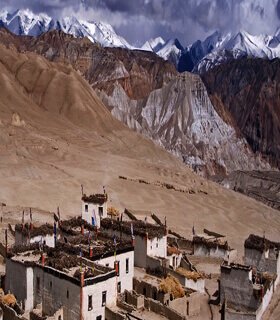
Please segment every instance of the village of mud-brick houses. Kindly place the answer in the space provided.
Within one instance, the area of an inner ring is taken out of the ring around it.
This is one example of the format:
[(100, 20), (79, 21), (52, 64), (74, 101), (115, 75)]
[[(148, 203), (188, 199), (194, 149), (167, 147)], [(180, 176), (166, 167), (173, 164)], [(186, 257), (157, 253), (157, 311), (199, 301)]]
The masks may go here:
[(280, 244), (269, 240), (265, 236), (249, 235), (244, 244), (243, 262), (237, 262), (237, 251), (229, 246), (225, 236), (205, 229), (199, 235), (194, 227), (190, 236), (181, 235), (169, 229), (166, 218), (163, 222), (154, 214), (149, 213), (143, 214), (133, 210), (125, 209), (123, 213), (108, 205), (108, 196), (105, 190), (103, 194), (82, 195), (82, 209), (80, 215), (69, 220), (61, 219), (59, 211), (54, 215), (53, 224), (36, 225), (33, 221), (31, 208), (27, 215), (23, 211), (22, 224), (10, 225), (6, 231), (5, 242), (0, 245), (0, 252), (3, 257), (3, 269), (1, 273), (0, 306), (0, 320), (39, 320), (43, 319), (64, 320), (77, 320), (168, 319), (172, 320), (195, 319), (206, 319), (210, 313), (212, 319), (241, 320), (261, 319), (269, 305), (280, 279)]

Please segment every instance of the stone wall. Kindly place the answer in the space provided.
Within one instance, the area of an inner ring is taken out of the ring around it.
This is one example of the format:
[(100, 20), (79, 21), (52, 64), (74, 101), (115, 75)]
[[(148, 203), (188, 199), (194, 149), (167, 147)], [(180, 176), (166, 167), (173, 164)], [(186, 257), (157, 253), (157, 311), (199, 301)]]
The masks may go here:
[(188, 297), (184, 296), (186, 297), (179, 298), (169, 302), (169, 307), (174, 310), (175, 310), (183, 316), (187, 316), (192, 317), (199, 316), (200, 312), (200, 303), (202, 295), (199, 293), (193, 293)]
[(164, 304), (168, 304), (168, 303), (170, 299), (170, 294), (159, 291), (158, 287), (155, 286), (150, 283), (145, 281), (141, 281), (135, 278), (133, 280), (133, 289), (139, 294), (143, 295), (147, 298), (150, 298), (158, 301)]
[(167, 306), (166, 306), (159, 302), (149, 298), (145, 298), (145, 308), (163, 316), (171, 320), (185, 320), (185, 316), (183, 316), (178, 312)]
[(134, 306), (137, 310), (138, 309), (144, 308), (144, 296), (136, 293), (135, 291), (131, 292), (127, 291), (126, 290), (124, 294), (125, 300), (125, 302), (129, 304)]
[(147, 255), (146, 260), (146, 269), (155, 270), (163, 270), (164, 268), (168, 268), (169, 264), (169, 260), (164, 258), (152, 257)]

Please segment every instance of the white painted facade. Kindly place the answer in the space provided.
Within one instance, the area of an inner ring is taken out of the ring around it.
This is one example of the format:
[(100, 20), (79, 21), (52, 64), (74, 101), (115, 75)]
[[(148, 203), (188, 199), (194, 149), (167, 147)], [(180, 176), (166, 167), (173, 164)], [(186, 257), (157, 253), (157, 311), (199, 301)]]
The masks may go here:
[(167, 236), (162, 236), (164, 237), (158, 238), (147, 239), (147, 252), (146, 250), (147, 255), (157, 257), (166, 258), (167, 256)]
[(227, 250), (218, 246), (214, 247), (216, 248), (211, 247), (209, 248), (202, 244), (194, 244), (194, 255), (197, 256), (206, 256), (216, 258), (221, 258), (229, 262), (230, 263), (234, 261), (236, 259), (237, 255), (237, 250), (233, 249), (229, 250)]
[(97, 226), (97, 228), (100, 228), (100, 223), (101, 219), (106, 218), (107, 218), (107, 202), (105, 202), (102, 205), (88, 202), (82, 201), (82, 219), (92, 225)]
[(182, 256), (181, 252), (180, 254), (174, 254), (168, 255), (169, 265), (169, 266), (173, 268), (173, 270), (175, 270), (179, 267), (180, 267)]
[[(147, 264), (146, 260), (147, 256), (156, 257), (167, 258), (167, 236), (165, 235), (160, 238), (154, 238), (150, 239), (146, 236), (134, 235), (134, 265), (141, 268), (146, 268)], [(115, 235), (120, 237), (120, 233), (118, 230), (106, 229), (106, 233), (113, 237)], [(127, 240), (131, 240), (131, 235), (122, 233), (122, 237)]]
[(115, 258), (114, 256), (103, 258), (98, 261), (98, 263), (111, 268), (114, 268), (115, 261), (119, 261), (119, 274), (115, 282), (116, 292), (117, 290), (117, 283), (120, 283), (120, 287), (121, 291), (119, 292), (123, 293), (126, 290), (131, 291), (133, 288), (134, 266), (134, 251), (129, 251), (129, 252), (118, 254), (117, 254)]
[[(40, 235), (34, 237), (30, 237), (30, 239), (24, 235), (20, 231), (16, 231), (15, 234), (15, 245), (31, 244), (36, 243), (41, 243), (46, 245), (46, 246), (54, 248), (55, 246), (54, 234)], [(59, 234), (57, 239), (59, 240), (60, 237)]]
[(185, 282), (184, 287), (192, 289), (198, 292), (205, 293), (205, 279), (199, 279), (195, 281), (196, 280), (185, 278)]
[[(106, 279), (106, 283), (102, 282), (92, 285), (83, 287), (83, 308), (82, 306), (83, 314), (83, 320), (90, 320), (95, 319), (100, 315), (102, 320), (105, 320), (105, 305), (111, 306), (116, 305), (117, 293), (115, 289), (116, 285), (116, 278), (114, 277), (107, 280)], [(106, 291), (106, 304), (102, 305), (102, 293)], [(92, 296), (92, 309), (89, 311), (88, 304), (89, 296)]]

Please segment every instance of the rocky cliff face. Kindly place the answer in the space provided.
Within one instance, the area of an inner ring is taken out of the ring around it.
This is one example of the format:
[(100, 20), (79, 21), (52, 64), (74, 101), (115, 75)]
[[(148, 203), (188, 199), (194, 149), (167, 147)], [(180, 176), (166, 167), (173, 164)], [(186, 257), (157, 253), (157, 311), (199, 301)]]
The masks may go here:
[(270, 161), (271, 164), (279, 168), (280, 162), (280, 62), (279, 58), (271, 61), (259, 59), (241, 59), (218, 67), (203, 76), (204, 83), (205, 83), (212, 102), (217, 110), (227, 110), (231, 114), (236, 126), (245, 137), (254, 152), (259, 152)]
[(226, 174), (235, 170), (247, 170), (269, 168), (266, 162), (260, 157), (254, 154), (238, 129), (232, 116), (224, 106), (220, 105), (214, 108), (208, 96), (206, 89), (199, 76), (188, 73), (179, 75), (172, 64), (158, 57), (155, 53), (117, 48), (103, 48), (85, 39), (76, 39), (69, 35), (56, 31), (46, 33), (37, 38), (27, 37), (18, 37), (3, 29), (0, 32), (0, 41), (8, 46), (13, 46), (19, 51), (31, 51), (41, 55), (52, 61), (70, 64), (85, 77), (114, 116), (131, 128), (145, 135), (179, 157), (196, 171), (204, 175)]
[(170, 63), (157, 56), (155, 53), (136, 50), (131, 50), (120, 48), (104, 48), (97, 44), (94, 44), (86, 38), (76, 38), (61, 31), (50, 31), (38, 37), (15, 36), (5, 29), (0, 29), (0, 41), (7, 45), (14, 45), (20, 52), (31, 51), (41, 55), (52, 61), (56, 62), (69, 63), (86, 78), (93, 88), (111, 92), (114, 84), (118, 82), (130, 98), (137, 99), (145, 97), (153, 90), (161, 87), (177, 74), (175, 67)]
[(227, 188), (229, 188), (244, 194), (255, 199), (264, 203), (269, 206), (278, 210), (280, 210), (280, 173), (275, 171), (237, 171), (231, 173), (228, 177), (216, 180)]
[(130, 127), (148, 136), (168, 150), (180, 157), (196, 171), (204, 175), (225, 174), (238, 169), (249, 170), (256, 168), (270, 168), (260, 157), (254, 155), (247, 142), (242, 136), (237, 134), (230, 121), (226, 122), (215, 110), (209, 98), (205, 87), (199, 76), (188, 73), (184, 73), (172, 80), (160, 89), (152, 91), (146, 99), (140, 100), (130, 100), (120, 86), (116, 86), (110, 96), (103, 93), (100, 95), (104, 103), (109, 106), (113, 115)]

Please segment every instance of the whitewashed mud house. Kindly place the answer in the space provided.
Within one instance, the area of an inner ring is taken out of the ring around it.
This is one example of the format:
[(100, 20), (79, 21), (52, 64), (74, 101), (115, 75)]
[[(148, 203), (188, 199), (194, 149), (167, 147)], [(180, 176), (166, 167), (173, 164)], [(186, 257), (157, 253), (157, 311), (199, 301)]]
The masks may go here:
[(167, 240), (166, 229), (164, 226), (160, 226), (144, 222), (145, 221), (118, 221), (106, 218), (108, 219), (102, 219), (101, 224), (101, 228), (106, 232), (112, 236), (116, 235), (121, 239), (133, 240), (134, 246), (134, 262), (135, 266), (143, 268), (155, 268), (160, 265), (164, 264), (168, 266), (169, 262), (167, 258)]
[(29, 248), (22, 252), (12, 252), (7, 260), (5, 285), (6, 289), (14, 293), (18, 302), (22, 304), (23, 310), (28, 311), (32, 311), (38, 304), (42, 304), (42, 316), (52, 316), (63, 306), (63, 319), (68, 320), (85, 319), (83, 320), (96, 319), (105, 319), (105, 306), (115, 304), (117, 295), (116, 280), (116, 272), (114, 269), (100, 265), (90, 261), (89, 259), (79, 258), (75, 255), (71, 255), (67, 250), (48, 248), (47, 252), (40, 253), (38, 247), (33, 250)]
[(275, 283), (278, 284), (280, 280), (280, 256), (279, 252), (280, 248), (280, 244), (276, 242), (273, 242), (263, 237), (251, 234), (245, 241), (244, 245), (245, 253), (244, 260), (245, 264), (255, 267), (258, 271), (265, 272), (276, 274), (277, 278)]
[(220, 290), (220, 300), (222, 307), (222, 319), (231, 320), (235, 320), (239, 319), (246, 320), (260, 320), (263, 314), (269, 305), (275, 289), (275, 285), (276, 275), (265, 272), (258, 272), (250, 266), (235, 264), (230, 264), (224, 263), (221, 267)]
[(222, 319), (232, 320), (241, 319), (247, 320), (260, 319), (267, 308), (273, 296), (276, 286), (279, 282), (280, 263), (279, 254), (280, 243), (273, 242), (263, 237), (251, 234), (245, 241), (244, 246), (245, 251), (244, 260), (245, 264), (243, 265), (224, 262), (221, 267), (220, 290), (220, 301), (222, 305)]
[(193, 238), (193, 254), (196, 256), (203, 256), (215, 258), (220, 258), (229, 262), (231, 262), (235, 260), (237, 256), (237, 250), (230, 247), (227, 241), (221, 238), (218, 238), (214, 236), (202, 235), (204, 236), (196, 235)]
[(82, 197), (82, 218), (86, 221), (93, 226), (100, 228), (100, 223), (101, 219), (106, 218), (107, 218), (107, 206), (108, 196), (104, 189), (104, 194), (93, 194), (88, 196), (84, 194)]
[[(89, 224), (79, 217), (57, 223), (57, 230), (53, 235), (54, 239), (59, 232), (62, 241), (54, 240), (54, 247), (50, 247), (45, 243), (39, 241), (25, 245), (15, 246), (11, 250), (7, 257), (6, 268), (5, 291), (13, 292), (24, 311), (32, 311), (37, 305), (42, 304), (42, 315), (51, 316), (58, 312), (62, 306), (63, 317), (60, 319), (80, 319), (81, 314), (84, 319), (105, 319), (105, 306), (116, 305), (117, 295), (127, 290), (132, 291), (134, 271), (134, 248), (131, 241), (122, 240), (110, 237)], [(32, 229), (37, 233), (47, 227), (45, 226)]]

